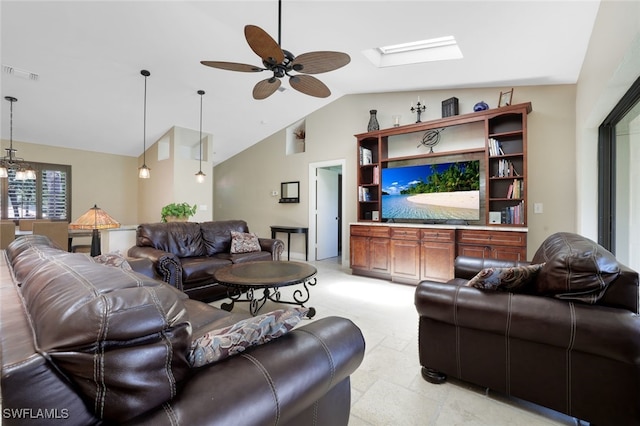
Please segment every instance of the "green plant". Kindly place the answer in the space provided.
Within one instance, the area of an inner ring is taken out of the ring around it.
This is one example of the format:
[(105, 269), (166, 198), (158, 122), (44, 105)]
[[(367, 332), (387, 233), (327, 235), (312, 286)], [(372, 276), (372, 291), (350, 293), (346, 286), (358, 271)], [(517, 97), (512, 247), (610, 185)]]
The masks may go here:
[(173, 216), (181, 218), (187, 218), (194, 215), (196, 213), (197, 205), (195, 204), (192, 206), (185, 202), (181, 203), (172, 203), (167, 205), (162, 208), (161, 213), (161, 222), (167, 222), (167, 217)]

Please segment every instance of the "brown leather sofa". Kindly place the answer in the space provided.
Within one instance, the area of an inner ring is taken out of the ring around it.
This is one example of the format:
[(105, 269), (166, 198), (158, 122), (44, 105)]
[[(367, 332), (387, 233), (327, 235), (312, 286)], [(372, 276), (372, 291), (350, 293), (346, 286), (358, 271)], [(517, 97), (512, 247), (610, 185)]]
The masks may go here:
[[(2, 425), (66, 425), (132, 424), (165, 425), (347, 425), (350, 409), (350, 376), (361, 363), (364, 353), (364, 340), (360, 331), (349, 319), (328, 317), (300, 326), (281, 337), (216, 363), (195, 369), (188, 365), (187, 352), (192, 340), (208, 331), (233, 324), (243, 317), (191, 299), (170, 285), (130, 270), (96, 263), (86, 255), (65, 252), (53, 247), (45, 236), (20, 237), (0, 254), (0, 358), (2, 365)], [(132, 266), (149, 273), (149, 260), (131, 261)]]
[(226, 287), (216, 284), (213, 278), (214, 272), (221, 267), (235, 263), (264, 260), (279, 260), (285, 245), (282, 241), (277, 239), (259, 238), (261, 251), (231, 254), (231, 231), (247, 233), (249, 230), (246, 222), (242, 220), (230, 220), (226, 221), (149, 223), (137, 226), (136, 245), (128, 250), (128, 256), (135, 258), (146, 258), (152, 261), (163, 280), (187, 294), (191, 298), (207, 302), (226, 297)]
[(612, 254), (591, 240), (572, 233), (557, 233), (546, 239), (533, 258), (531, 264), (544, 264), (537, 275), (515, 292), (487, 290), (467, 286), (469, 280), (484, 268), (504, 268), (518, 265), (514, 262), (458, 257), (455, 263), (455, 278), (447, 283), (421, 282), (416, 289), (415, 302), (419, 317), (419, 355), (423, 376), (428, 382), (441, 383), (449, 376), (532, 402), (598, 425), (640, 425), (640, 333), (638, 273), (619, 263)]

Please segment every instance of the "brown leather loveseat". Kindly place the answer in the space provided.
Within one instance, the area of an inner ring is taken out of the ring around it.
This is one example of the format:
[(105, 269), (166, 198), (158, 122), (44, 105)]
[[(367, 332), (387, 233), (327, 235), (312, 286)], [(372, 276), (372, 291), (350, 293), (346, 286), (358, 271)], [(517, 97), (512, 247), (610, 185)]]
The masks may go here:
[[(428, 382), (441, 383), (449, 376), (532, 402), (598, 425), (640, 425), (640, 331), (638, 273), (619, 263), (612, 254), (591, 240), (572, 233), (556, 233), (547, 238), (537, 251), (530, 264), (529, 269), (538, 271), (519, 282), (513, 278), (529, 264), (458, 256), (455, 265), (455, 278), (448, 283), (422, 282), (416, 289), (415, 302), (419, 317), (419, 355), (423, 376)], [(500, 276), (499, 272), (504, 274), (494, 284), (512, 286), (510, 290), (485, 288), (491, 276)]]
[(259, 238), (260, 250), (242, 253), (231, 253), (232, 232), (249, 233), (247, 223), (242, 220), (228, 220), (226, 221), (148, 223), (137, 226), (136, 245), (128, 250), (128, 256), (135, 258), (148, 258), (153, 262), (158, 273), (164, 281), (179, 289), (194, 299), (209, 302), (226, 296), (226, 288), (216, 283), (213, 278), (214, 272), (221, 267), (235, 263), (266, 260), (279, 260), (285, 244), (279, 239)]
[[(170, 285), (125, 268), (99, 264), (84, 254), (65, 252), (53, 247), (45, 236), (20, 237), (0, 253), (0, 340), (2, 425), (96, 425), (100, 424), (191, 425), (347, 425), (350, 409), (350, 377), (364, 357), (364, 341), (359, 328), (346, 318), (328, 317), (300, 326), (273, 340), (217, 362), (194, 369), (188, 361), (188, 351), (193, 340), (208, 332), (235, 324), (246, 316), (227, 312), (189, 298)], [(137, 269), (138, 260), (130, 263)]]

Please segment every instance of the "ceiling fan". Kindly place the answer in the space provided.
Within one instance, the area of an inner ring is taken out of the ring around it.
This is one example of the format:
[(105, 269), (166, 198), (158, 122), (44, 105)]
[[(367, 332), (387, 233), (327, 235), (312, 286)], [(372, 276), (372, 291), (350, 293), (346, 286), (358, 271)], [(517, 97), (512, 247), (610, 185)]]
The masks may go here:
[(278, 43), (262, 29), (254, 25), (246, 25), (244, 31), (247, 42), (253, 51), (262, 59), (263, 67), (240, 63), (216, 61), (201, 61), (201, 64), (220, 69), (244, 72), (256, 72), (269, 71), (273, 72), (273, 76), (258, 82), (253, 89), (253, 97), (258, 100), (267, 98), (280, 87), (282, 78), (288, 76), (291, 87), (307, 95), (323, 98), (330, 96), (331, 92), (327, 86), (318, 79), (308, 74), (317, 74), (332, 71), (347, 65), (350, 61), (350, 57), (346, 53), (329, 51), (318, 51), (305, 53), (296, 57), (290, 52), (281, 48), (280, 41), (281, 13), (281, 0), (278, 0)]

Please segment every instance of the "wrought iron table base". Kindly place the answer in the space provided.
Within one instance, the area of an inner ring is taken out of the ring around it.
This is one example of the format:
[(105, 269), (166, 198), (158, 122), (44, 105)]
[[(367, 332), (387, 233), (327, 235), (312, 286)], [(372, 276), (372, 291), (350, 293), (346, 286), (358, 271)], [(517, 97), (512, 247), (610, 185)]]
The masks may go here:
[[(306, 302), (310, 299), (310, 291), (308, 286), (315, 286), (317, 282), (315, 276), (312, 280), (306, 281), (301, 283), (305, 291), (298, 288), (293, 292), (293, 300), (282, 300), (279, 287), (269, 287), (259, 286), (251, 287), (244, 293), (240, 287), (229, 287), (227, 290), (227, 296), (232, 300), (228, 303), (222, 303), (221, 308), (227, 311), (231, 311), (237, 302), (241, 303), (244, 302), (249, 303), (249, 310), (251, 314), (255, 316), (258, 311), (263, 307), (268, 300), (278, 303), (297, 305), (303, 307)], [(312, 318), (316, 313), (315, 308), (309, 306), (308, 318)], [(263, 288), (262, 297), (256, 297), (256, 293), (260, 293)]]

